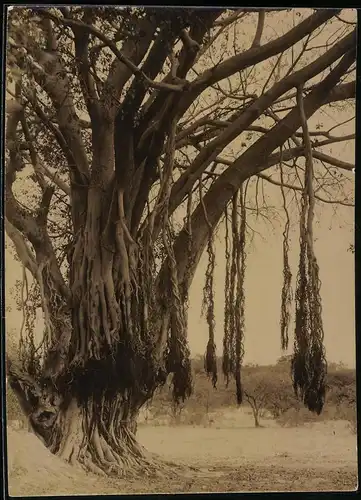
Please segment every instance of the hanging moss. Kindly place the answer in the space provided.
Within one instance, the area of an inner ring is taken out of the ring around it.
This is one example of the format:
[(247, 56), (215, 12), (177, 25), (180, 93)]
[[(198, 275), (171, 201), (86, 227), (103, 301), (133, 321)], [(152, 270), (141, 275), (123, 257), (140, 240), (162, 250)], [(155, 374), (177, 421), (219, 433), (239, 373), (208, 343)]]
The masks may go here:
[[(226, 223), (226, 272), (225, 295), (225, 316), (224, 320), (225, 330), (223, 344), (223, 360), (222, 367), (227, 383), (229, 382), (229, 377), (232, 373), (236, 383), (236, 391), (237, 403), (241, 405), (243, 397), (242, 392), (241, 369), (244, 353), (244, 332), (245, 300), (244, 285), (246, 262), (245, 247), (246, 225), (246, 219), (245, 196), (242, 188), (234, 196), (232, 202), (232, 252), (230, 252), (229, 245), (229, 235), (228, 220)], [(240, 208), (240, 218), (238, 215), (238, 208)]]
[(230, 375), (232, 372), (230, 351), (231, 353), (231, 333), (230, 324), (231, 310), (232, 306), (230, 300), (230, 296), (231, 266), (230, 238), (228, 216), (228, 209), (226, 206), (225, 213), (225, 229), (226, 233), (225, 238), (225, 284), (224, 288), (225, 296), (224, 323), (223, 352), (222, 369), (226, 382), (227, 387), (230, 379)]
[(292, 290), (292, 275), (289, 263), (289, 241), (290, 219), (286, 201), (285, 190), (283, 186), (284, 182), (282, 163), (282, 147), (281, 150), (280, 170), (281, 182), (281, 190), (283, 202), (283, 208), (285, 213), (286, 219), (283, 235), (283, 283), (281, 295), (281, 316), (280, 320), (281, 338), (281, 346), (284, 351), (288, 348), (289, 340), (289, 330), (291, 314), (291, 308), (293, 295)]
[(321, 285), (319, 277), (319, 270), (313, 244), (313, 230), (314, 208), (315, 201), (313, 189), (313, 176), (314, 176), (311, 145), (303, 106), (302, 87), (297, 90), (297, 100), (300, 111), (304, 138), (306, 163), (305, 174), (305, 183), (301, 203), (300, 232), (300, 252), (296, 291), (296, 311), (294, 353), (292, 362), (293, 384), (295, 393), (300, 396), (309, 410), (320, 414), (324, 405), (326, 388), (325, 380), (327, 367), (323, 342), (324, 336), (322, 320), (322, 313), (320, 289)]
[(18, 348), (19, 360), (23, 370), (35, 379), (39, 378), (41, 372), (44, 348), (47, 348), (48, 335), (45, 333), (43, 342), (38, 346), (36, 345), (35, 334), (36, 312), (36, 308), (34, 304), (39, 300), (40, 294), (39, 287), (35, 281), (29, 286), (25, 267), (23, 266), (22, 280), (20, 294), (20, 302), (22, 309), (22, 322), (20, 330), (20, 336)]
[(199, 197), (203, 208), (204, 216), (208, 225), (209, 231), (209, 236), (207, 248), (208, 259), (208, 263), (206, 271), (205, 284), (203, 290), (203, 297), (202, 312), (206, 311), (206, 319), (208, 326), (209, 337), (204, 358), (204, 365), (207, 375), (211, 377), (213, 386), (216, 387), (218, 378), (217, 369), (217, 363), (215, 337), (215, 324), (214, 301), (214, 280), (215, 262), (214, 239), (213, 229), (209, 221), (203, 201), (202, 186), (202, 179), (200, 179), (199, 186)]

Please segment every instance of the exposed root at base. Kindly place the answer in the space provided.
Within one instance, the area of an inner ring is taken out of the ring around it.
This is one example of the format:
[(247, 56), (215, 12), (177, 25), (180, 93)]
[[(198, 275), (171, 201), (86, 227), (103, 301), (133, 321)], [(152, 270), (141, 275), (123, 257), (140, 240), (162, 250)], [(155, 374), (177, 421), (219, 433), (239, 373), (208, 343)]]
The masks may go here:
[(85, 446), (78, 446), (79, 440), (71, 440), (75, 447), (70, 451), (69, 446), (65, 447), (67, 454), (59, 453), (60, 457), (74, 465), (78, 464), (86, 471), (98, 475), (116, 477), (125, 477), (129, 479), (135, 478), (139, 479), (139, 476), (163, 478), (175, 477), (189, 473), (193, 473), (197, 469), (181, 463), (175, 463), (165, 459), (154, 453), (150, 453), (136, 441), (135, 437), (130, 431), (126, 430), (122, 433), (122, 439), (117, 439), (109, 433), (106, 440), (103, 431), (100, 436), (97, 428), (95, 428), (90, 439)]
[(163, 478), (175, 477), (182, 474), (187, 470), (191, 471), (192, 469), (186, 465), (169, 462), (154, 456), (153, 459), (146, 457), (138, 457), (136, 460), (130, 453), (121, 457), (113, 452), (114, 458), (112, 461), (104, 457), (103, 459), (88, 452), (83, 457), (79, 457), (79, 465), (87, 472), (102, 476), (119, 477), (130, 479), (139, 479), (139, 476)]
[(151, 456), (153, 461), (162, 465), (162, 469), (163, 471), (165, 467), (176, 474), (177, 474), (177, 471), (184, 473), (185, 472), (196, 472), (202, 470), (198, 467), (192, 466), (191, 465), (180, 462), (174, 462), (170, 460), (167, 460), (155, 453), (149, 453), (149, 456)]
[(154, 453), (148, 452), (143, 446), (139, 444), (133, 431), (132, 422), (118, 422), (113, 414), (108, 415), (106, 420), (102, 419), (102, 414), (98, 415), (93, 412), (86, 412), (78, 406), (77, 402), (73, 400), (67, 409), (66, 413), (59, 418), (59, 427), (62, 431), (60, 445), (55, 453), (61, 458), (73, 465), (77, 465), (89, 472), (103, 476), (134, 478), (145, 477), (167, 478), (194, 474), (197, 469), (186, 464), (172, 462)]

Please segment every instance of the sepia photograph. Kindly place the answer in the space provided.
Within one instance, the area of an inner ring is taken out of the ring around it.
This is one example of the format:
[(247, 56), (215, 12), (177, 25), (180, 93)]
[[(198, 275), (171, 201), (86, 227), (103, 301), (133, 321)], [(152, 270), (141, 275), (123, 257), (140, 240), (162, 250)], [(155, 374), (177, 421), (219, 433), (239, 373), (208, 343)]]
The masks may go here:
[(5, 346), (7, 485), (11, 497), (164, 493), (356, 491), (358, 487), (356, 391), (355, 268), (355, 152), (357, 9), (106, 6), (23, 4), (5, 8), (4, 131), (4, 268), (5, 324), (2, 341)]

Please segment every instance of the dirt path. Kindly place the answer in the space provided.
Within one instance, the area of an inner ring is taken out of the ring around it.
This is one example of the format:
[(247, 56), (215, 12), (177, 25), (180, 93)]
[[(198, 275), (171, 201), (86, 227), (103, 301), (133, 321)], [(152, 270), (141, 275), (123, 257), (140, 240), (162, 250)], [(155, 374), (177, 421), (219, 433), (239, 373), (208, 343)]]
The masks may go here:
[(89, 494), (110, 494), (164, 492), (280, 491), (317, 491), (354, 490), (357, 486), (357, 467), (356, 438), (341, 421), (308, 428), (291, 429), (273, 428), (235, 428), (217, 429), (197, 427), (161, 427), (139, 426), (139, 439), (149, 450), (167, 459), (197, 467), (198, 471), (185, 473), (176, 477), (166, 477), (154, 479), (143, 477), (132, 480), (109, 479), (105, 480), (72, 467), (50, 454), (34, 436), (24, 431), (8, 431), (10, 495), (15, 496)]

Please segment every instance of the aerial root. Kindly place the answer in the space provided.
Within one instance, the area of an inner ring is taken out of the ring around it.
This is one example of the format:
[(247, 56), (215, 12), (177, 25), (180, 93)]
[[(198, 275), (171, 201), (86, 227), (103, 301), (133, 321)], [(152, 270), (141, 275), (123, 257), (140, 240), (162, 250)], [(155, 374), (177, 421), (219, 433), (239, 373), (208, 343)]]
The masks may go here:
[[(153, 461), (148, 458), (133, 458), (130, 453), (121, 456), (113, 451), (108, 450), (105, 454), (104, 449), (103, 451), (104, 458), (96, 454), (96, 452), (88, 452), (85, 457), (82, 458), (81, 464), (85, 470), (100, 475), (133, 478), (138, 478), (140, 474), (147, 476), (162, 477), (164, 476), (165, 469), (163, 461)], [(165, 467), (170, 470), (169, 466)]]
[(81, 464), (85, 470), (92, 473), (96, 475), (104, 476), (104, 477), (108, 475), (99, 467), (95, 464), (94, 464), (90, 458), (86, 457), (85, 456), (82, 460)]
[(191, 472), (192, 468), (182, 464), (178, 464), (165, 460), (157, 455), (146, 451), (136, 440), (130, 431), (126, 429), (123, 430), (121, 439), (117, 439), (109, 434), (106, 436), (97, 429), (94, 429), (91, 440), (83, 451), (77, 454), (77, 461), (82, 468), (91, 473), (103, 476), (127, 477), (128, 479), (137, 478), (141, 475), (151, 477), (162, 477), (177, 476), (183, 474), (187, 470)]
[(131, 479), (137, 479), (141, 475), (149, 477), (165, 478), (181, 476), (182, 478), (186, 474), (192, 474), (199, 469), (185, 464), (173, 462), (165, 459), (154, 453), (146, 452), (140, 456), (138, 449), (136, 453), (130, 447), (124, 446), (116, 450), (106, 442), (104, 438), (100, 437), (96, 447), (94, 440), (84, 449), (79, 454), (72, 453), (71, 460), (67, 460), (74, 465), (78, 465), (87, 472), (104, 477), (117, 477)]
[(91, 429), (81, 419), (77, 418), (76, 408), (72, 408), (68, 416), (67, 429), (62, 446), (57, 455), (75, 466), (79, 466), (88, 472), (103, 476), (124, 477), (128, 479), (137, 478), (141, 475), (151, 477), (178, 477), (191, 472), (192, 468), (184, 464), (174, 463), (165, 459), (154, 453), (148, 451), (137, 441), (133, 432), (127, 426), (117, 425), (115, 429), (112, 421), (107, 426), (101, 418)]

